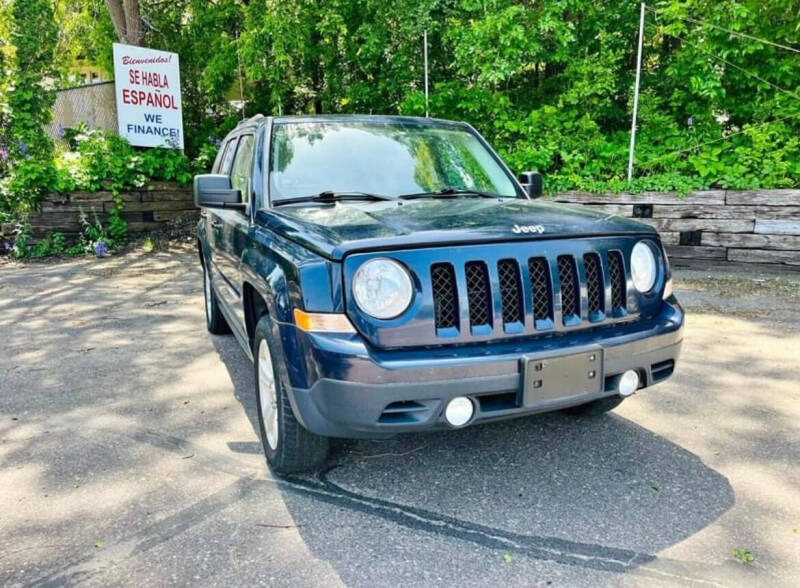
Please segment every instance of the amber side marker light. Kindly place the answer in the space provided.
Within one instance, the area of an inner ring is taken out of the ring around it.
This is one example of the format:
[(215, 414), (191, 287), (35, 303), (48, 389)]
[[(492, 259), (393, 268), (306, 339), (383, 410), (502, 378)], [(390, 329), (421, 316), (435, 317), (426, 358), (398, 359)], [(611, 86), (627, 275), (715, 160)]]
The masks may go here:
[(327, 332), (354, 333), (355, 329), (344, 314), (332, 313), (310, 313), (296, 308), (294, 311), (294, 318), (296, 326), (304, 331), (313, 332)]

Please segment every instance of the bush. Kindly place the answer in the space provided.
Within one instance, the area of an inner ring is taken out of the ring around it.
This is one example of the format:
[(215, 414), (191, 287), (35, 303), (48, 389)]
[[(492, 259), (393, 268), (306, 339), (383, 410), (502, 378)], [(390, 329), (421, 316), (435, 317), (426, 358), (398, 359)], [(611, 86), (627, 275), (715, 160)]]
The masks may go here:
[[(174, 181), (182, 185), (189, 183), (197, 169), (181, 152), (171, 149), (136, 149), (116, 134), (82, 126), (74, 129), (64, 129), (64, 145), (57, 146), (50, 166), (43, 166), (38, 162), (25, 160), (14, 167), (6, 180), (0, 186), (6, 192), (5, 211), (0, 210), (0, 219), (24, 218), (24, 213), (36, 206), (38, 195), (48, 190), (62, 192), (109, 190), (115, 201), (115, 206), (110, 210), (106, 227), (96, 217), (90, 221), (84, 214), (80, 215), (83, 231), (81, 241), (76, 248), (65, 249), (62, 235), (49, 235), (34, 247), (28, 245), (29, 238), (26, 231), (21, 230), (12, 253), (18, 257), (92, 253), (100, 243), (107, 249), (124, 243), (127, 235), (127, 224), (121, 215), (124, 205), (119, 195), (124, 190), (144, 187), (150, 181)], [(207, 158), (197, 164), (206, 166)]]

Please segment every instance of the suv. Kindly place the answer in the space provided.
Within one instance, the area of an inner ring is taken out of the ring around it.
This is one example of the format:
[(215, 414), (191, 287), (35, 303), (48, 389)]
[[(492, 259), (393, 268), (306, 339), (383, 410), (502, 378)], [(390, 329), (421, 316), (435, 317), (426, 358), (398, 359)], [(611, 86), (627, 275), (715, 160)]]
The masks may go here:
[(232, 332), (253, 361), (259, 426), (267, 461), (275, 473), (316, 469), (327, 457), (330, 437), (378, 438), (406, 432), (454, 428), (554, 410), (593, 415), (610, 410), (638, 389), (661, 382), (672, 374), (681, 345), (684, 314), (673, 293), (668, 260), (658, 234), (649, 225), (579, 207), (540, 201), (541, 177), (534, 172), (523, 173), (518, 181), (484, 139), (468, 124), (429, 119), (378, 116), (256, 117), (243, 122), (224, 140), (211, 174), (194, 177), (195, 200), (202, 209), (197, 242), (203, 271), (207, 328), (213, 334)]

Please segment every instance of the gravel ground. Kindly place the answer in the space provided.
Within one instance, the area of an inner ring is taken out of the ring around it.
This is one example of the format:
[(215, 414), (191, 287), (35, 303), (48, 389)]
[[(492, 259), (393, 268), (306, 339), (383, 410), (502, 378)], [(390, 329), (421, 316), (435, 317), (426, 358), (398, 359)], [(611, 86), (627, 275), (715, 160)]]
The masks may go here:
[[(673, 378), (628, 400), (609, 416), (581, 420), (553, 414), (434, 435), (407, 435), (388, 441), (341, 441), (322, 475), (278, 480), (266, 469), (256, 431), (252, 368), (232, 337), (209, 336), (204, 328), (200, 269), (193, 251), (179, 248), (155, 253), (134, 252), (105, 260), (84, 259), (56, 264), (2, 265), (0, 278), (0, 585), (264, 585), (443, 586), (796, 585), (800, 564), (800, 277), (680, 271), (676, 288), (689, 313), (682, 359)], [(749, 551), (755, 559), (746, 565), (734, 558), (735, 549)]]

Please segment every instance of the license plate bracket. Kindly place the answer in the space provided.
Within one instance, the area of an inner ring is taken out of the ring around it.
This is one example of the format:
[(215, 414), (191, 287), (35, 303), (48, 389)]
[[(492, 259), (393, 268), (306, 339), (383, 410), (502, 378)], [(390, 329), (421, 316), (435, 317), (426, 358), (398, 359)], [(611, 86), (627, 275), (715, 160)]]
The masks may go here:
[(569, 349), (569, 352), (559, 351), (526, 356), (522, 357), (523, 391), (523, 402), (526, 407), (554, 402), (573, 397), (599, 395), (604, 389), (604, 362), (602, 346), (592, 346)]

